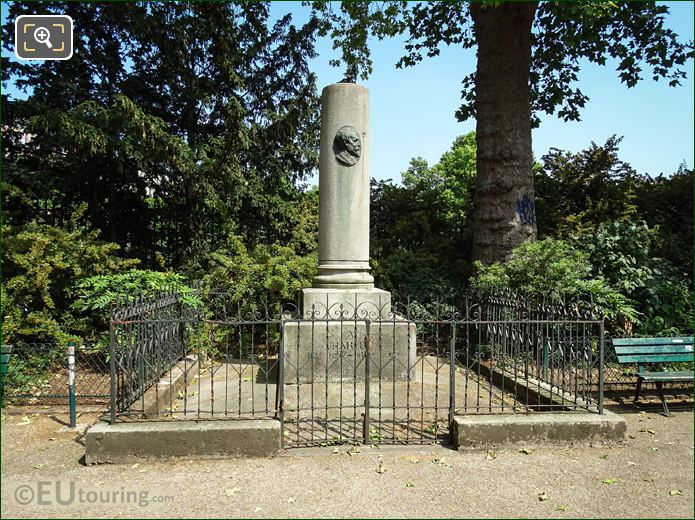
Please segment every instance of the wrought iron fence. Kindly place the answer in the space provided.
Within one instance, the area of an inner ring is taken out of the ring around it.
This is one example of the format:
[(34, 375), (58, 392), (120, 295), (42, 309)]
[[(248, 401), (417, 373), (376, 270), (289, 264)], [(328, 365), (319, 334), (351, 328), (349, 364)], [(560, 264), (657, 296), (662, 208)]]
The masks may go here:
[(110, 328), (110, 364), (111, 397), (110, 410), (112, 418), (120, 410), (135, 410), (139, 401), (140, 405), (139, 413), (143, 414), (147, 411), (146, 398), (146, 391), (153, 387), (156, 394), (165, 383), (158, 380), (166, 373), (173, 377), (172, 367), (180, 360), (186, 358), (188, 348), (185, 341), (186, 327), (182, 319), (180, 296), (173, 292), (166, 292), (155, 298), (142, 298), (131, 300), (121, 307), (113, 310)]
[[(6, 376), (3, 379), (4, 402), (14, 404), (62, 405), (69, 402), (68, 345), (52, 343), (16, 343), (12, 345)], [(108, 350), (106, 346), (82, 345), (75, 348), (75, 395), (79, 405), (107, 405), (110, 394), (108, 359)]]
[(273, 418), (280, 419), (286, 447), (339, 442), (434, 442), (446, 438), (452, 415), (475, 413), (533, 413), (545, 410), (602, 412), (603, 322), (593, 317), (590, 305), (535, 302), (517, 296), (470, 294), (447, 300), (398, 299), (372, 302), (315, 303), (307, 310), (286, 302), (243, 303), (233, 293), (217, 292), (204, 295), (204, 307), (186, 307), (175, 293), (153, 300), (140, 300), (114, 312), (111, 328), (112, 420)]

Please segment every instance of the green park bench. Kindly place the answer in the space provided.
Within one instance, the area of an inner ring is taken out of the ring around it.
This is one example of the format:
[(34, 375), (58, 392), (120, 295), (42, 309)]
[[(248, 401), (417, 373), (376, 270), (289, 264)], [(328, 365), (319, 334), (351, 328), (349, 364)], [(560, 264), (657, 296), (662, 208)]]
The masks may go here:
[(12, 345), (2, 345), (0, 355), (0, 405), (3, 401), (4, 387), (4, 383), (5, 377), (8, 372), (10, 356), (12, 349)]
[(654, 382), (657, 389), (664, 408), (664, 413), (667, 417), (669, 413), (663, 391), (663, 382), (682, 382), (693, 381), (694, 376), (693, 370), (677, 371), (656, 370), (659, 364), (682, 362), (693, 362), (694, 358), (693, 347), (693, 337), (620, 338), (611, 339), (620, 364), (638, 364), (635, 402), (639, 399), (640, 392), (643, 382)]

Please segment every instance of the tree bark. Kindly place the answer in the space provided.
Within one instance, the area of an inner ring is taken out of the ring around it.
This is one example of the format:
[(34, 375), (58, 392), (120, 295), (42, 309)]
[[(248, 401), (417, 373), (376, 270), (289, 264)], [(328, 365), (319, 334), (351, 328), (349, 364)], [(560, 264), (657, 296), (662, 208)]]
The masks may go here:
[(495, 6), (484, 6), (477, 2), (471, 2), (470, 7), (477, 42), (476, 99), (477, 180), (473, 201), (473, 236), (472, 259), (488, 264), (509, 258), (513, 248), (529, 240), (535, 240), (536, 234), (532, 164), (532, 146), (529, 72), (531, 61), (531, 28), (538, 2), (505, 3)]

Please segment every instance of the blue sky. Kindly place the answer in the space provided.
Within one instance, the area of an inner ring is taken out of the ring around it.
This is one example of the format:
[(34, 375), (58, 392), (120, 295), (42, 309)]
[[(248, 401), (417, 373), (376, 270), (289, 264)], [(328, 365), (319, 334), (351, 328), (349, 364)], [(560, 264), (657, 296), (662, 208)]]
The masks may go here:
[[(591, 99), (582, 112), (582, 121), (566, 123), (553, 116), (543, 115), (541, 126), (533, 132), (533, 149), (537, 160), (552, 147), (575, 151), (585, 149), (592, 140), (600, 144), (613, 134), (624, 136), (620, 149), (620, 157), (632, 165), (638, 172), (653, 175), (673, 173), (684, 160), (691, 168), (694, 163), (694, 83), (695, 67), (692, 61), (688, 63), (688, 77), (679, 88), (669, 88), (665, 82), (643, 81), (630, 90), (621, 84), (610, 62), (607, 67), (585, 64), (580, 75), (580, 88)], [(463, 77), (475, 69), (475, 51), (456, 48), (444, 48), (439, 57), (424, 60), (420, 65), (406, 69), (396, 69), (394, 65), (403, 52), (403, 40), (392, 39), (380, 42), (372, 47), (373, 74), (365, 84), (371, 92), (372, 150), (372, 176), (377, 179), (400, 180), (400, 172), (407, 168), (410, 158), (421, 155), (432, 164), (448, 149), (456, 136), (474, 130), (475, 121), (457, 122), (453, 114), (460, 104), (460, 83)], [(317, 74), (319, 88), (342, 79), (343, 70), (329, 66), (329, 60), (337, 56), (329, 39), (325, 38), (317, 42), (318, 58), (311, 61), (311, 69)], [(693, 39), (694, 13), (692, 2), (668, 2), (671, 12), (668, 24), (684, 39)], [(299, 2), (275, 2), (272, 7), (274, 17), (291, 11), (296, 21), (301, 22), (307, 18), (308, 10)], [(3, 23), (6, 6), (3, 2)]]

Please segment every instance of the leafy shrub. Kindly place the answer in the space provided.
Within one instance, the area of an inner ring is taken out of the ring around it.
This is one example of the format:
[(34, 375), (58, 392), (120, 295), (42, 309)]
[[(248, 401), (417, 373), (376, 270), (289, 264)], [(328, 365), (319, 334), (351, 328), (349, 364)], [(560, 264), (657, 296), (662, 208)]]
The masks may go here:
[(3, 254), (2, 314), (3, 320), (2, 340), (6, 343), (28, 342), (65, 343), (70, 340), (80, 342), (80, 336), (89, 330), (88, 320), (74, 312), (71, 304), (75, 297), (76, 286), (85, 278), (118, 272), (136, 265), (138, 260), (118, 258), (119, 245), (98, 240), (98, 232), (78, 224), (85, 208), (81, 207), (73, 216), (68, 229), (33, 223), (20, 226), (3, 226)]
[(239, 236), (231, 236), (229, 249), (217, 251), (211, 254), (208, 260), (209, 272), (204, 278), (204, 284), (207, 290), (223, 290), (231, 302), (247, 301), (262, 302), (266, 296), (274, 300), (294, 300), (299, 290), (310, 285), (316, 273), (317, 255), (315, 251), (304, 255), (298, 254), (293, 247), (278, 245), (259, 245), (250, 251)]
[(687, 282), (687, 276), (679, 272), (671, 262), (658, 256), (658, 229), (651, 228), (643, 221), (619, 220), (611, 222), (602, 223), (594, 234), (579, 236), (575, 242), (586, 252), (593, 267), (593, 274), (606, 280), (623, 294), (637, 303), (637, 307), (642, 314), (641, 327), (637, 332), (644, 334), (675, 334), (692, 330), (693, 318), (693, 293)]
[(181, 299), (184, 303), (196, 307), (202, 303), (199, 297), (193, 293), (193, 289), (184, 283), (184, 279), (182, 275), (175, 273), (133, 269), (125, 272), (106, 275), (99, 275), (87, 278), (77, 283), (74, 293), (76, 298), (71, 308), (78, 312), (89, 325), (84, 330), (85, 339), (97, 345), (107, 346), (110, 312), (114, 304), (125, 304), (128, 298), (155, 296), (164, 291), (173, 291), (182, 295)]
[(568, 242), (551, 238), (547, 238), (539, 241), (525, 243), (514, 250), (511, 259), (506, 262), (484, 266), (478, 261), (475, 265), (477, 271), (470, 282), (472, 286), (480, 290), (501, 289), (509, 289), (526, 293), (533, 297), (557, 298), (564, 295), (592, 302), (602, 309), (603, 314), (617, 327), (625, 327), (625, 324), (637, 322), (639, 315), (632, 301), (613, 287), (609, 282), (600, 276), (594, 277), (588, 254), (575, 248)]
[(73, 308), (83, 311), (110, 309), (114, 303), (122, 302), (131, 297), (144, 297), (153, 296), (165, 291), (172, 291), (183, 294), (189, 304), (195, 305), (199, 303), (199, 299), (191, 294), (194, 290), (185, 284), (183, 276), (176, 273), (133, 269), (125, 272), (108, 275), (99, 275), (85, 279), (78, 283), (76, 289), (77, 300), (73, 303)]

